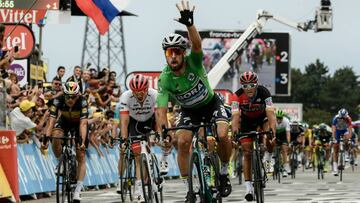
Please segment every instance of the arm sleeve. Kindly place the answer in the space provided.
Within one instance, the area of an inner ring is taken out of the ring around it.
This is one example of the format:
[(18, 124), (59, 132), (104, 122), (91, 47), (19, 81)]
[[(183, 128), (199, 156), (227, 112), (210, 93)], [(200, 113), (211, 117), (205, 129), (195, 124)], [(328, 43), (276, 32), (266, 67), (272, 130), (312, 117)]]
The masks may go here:
[(87, 101), (85, 97), (82, 97), (81, 106), (80, 120), (83, 119), (87, 119), (88, 117), (88, 105)]
[(234, 92), (234, 95), (233, 93), (230, 100), (231, 102), (231, 111), (232, 113), (236, 112), (240, 112), (239, 103), (238, 98), (237, 100), (237, 96)]
[(125, 113), (129, 113), (129, 107), (128, 103), (129, 103), (128, 97), (129, 99), (128, 92), (125, 92), (125, 93), (121, 95), (120, 100), (120, 111), (119, 109), (120, 114)]
[(59, 99), (54, 99), (50, 107), (50, 116), (54, 118), (56, 118), (58, 114), (58, 106), (60, 103)]
[(193, 63), (194, 65), (199, 68), (201, 67), (202, 69), (203, 56), (203, 52), (201, 51), (202, 52), (197, 52), (191, 51), (190, 56), (189, 54), (189, 58)]

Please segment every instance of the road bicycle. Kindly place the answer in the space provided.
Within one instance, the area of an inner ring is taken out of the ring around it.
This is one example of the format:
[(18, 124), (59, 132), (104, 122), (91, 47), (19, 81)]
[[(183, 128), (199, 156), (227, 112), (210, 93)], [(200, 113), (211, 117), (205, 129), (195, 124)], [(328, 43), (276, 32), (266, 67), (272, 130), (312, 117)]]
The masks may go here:
[(326, 140), (320, 140), (321, 142), (321, 144), (317, 145), (316, 155), (317, 159), (317, 171), (318, 179), (324, 179), (324, 171), (326, 156), (326, 152), (325, 148), (323, 144), (324, 142), (325, 144)]
[[(133, 195), (135, 190), (136, 170), (136, 164), (133, 153), (130, 146), (131, 146), (131, 142), (132, 138), (130, 137), (127, 142), (121, 138), (111, 138), (111, 142), (114, 143), (114, 141), (119, 141), (119, 145), (121, 153), (121, 167), (119, 177), (120, 175), (120, 184), (121, 192), (120, 190), (121, 198), (122, 202), (125, 202), (128, 194), (129, 196), (130, 201), (133, 201)], [(120, 147), (124, 144), (125, 148)]]
[(246, 133), (241, 133), (236, 135), (236, 137), (237, 141), (240, 137), (245, 138), (252, 138), (253, 142), (253, 146), (251, 154), (251, 164), (253, 179), (255, 198), (256, 202), (259, 203), (263, 203), (264, 201), (264, 188), (266, 187), (267, 177), (261, 156), (261, 151), (259, 143), (261, 135), (267, 135), (271, 137), (272, 137), (272, 131), (270, 130), (271, 131), (267, 131), (261, 132), (253, 131)]
[[(220, 193), (220, 175), (219, 171), (220, 165), (218, 158), (213, 158), (209, 155), (207, 143), (207, 138), (208, 134), (206, 130), (209, 128), (212, 130), (212, 135), (216, 135), (216, 126), (215, 122), (205, 123), (206, 124), (184, 126), (171, 128), (167, 128), (163, 127), (162, 135), (166, 135), (170, 131), (181, 130), (187, 130), (192, 131), (193, 135), (191, 145), (190, 164), (188, 176), (189, 191), (190, 202), (195, 203), (198, 195), (201, 203), (206, 203), (215, 202), (222, 203), (222, 197)], [(199, 134), (199, 128), (204, 128), (204, 137)], [(225, 193), (230, 193), (231, 191), (225, 191)], [(211, 173), (213, 173), (213, 177), (211, 177)]]
[[(143, 194), (146, 203), (153, 203), (151, 202), (162, 203), (163, 201), (163, 186), (164, 178), (160, 174), (160, 170), (159, 163), (155, 154), (151, 150), (149, 144), (150, 143), (149, 138), (152, 134), (148, 133), (147, 134), (135, 136), (131, 136), (132, 139), (140, 140), (140, 146), (141, 150), (140, 159), (140, 171)], [(155, 132), (154, 134), (158, 140), (160, 136)]]
[(298, 166), (298, 162), (297, 155), (298, 157), (297, 150), (297, 143), (298, 145), (297, 141), (293, 141), (292, 143), (291, 141), (291, 148), (290, 161), (291, 177), (293, 179), (295, 179), (296, 175), (296, 171)]
[(75, 133), (73, 130), (68, 132), (68, 136), (58, 137), (60, 138), (54, 137), (49, 138), (52, 139), (58, 139), (62, 141), (62, 153), (55, 171), (56, 175), (56, 202), (59, 203), (69, 202), (73, 202), (73, 194), (77, 180), (76, 179), (77, 168), (76, 155), (74, 147), (74, 141), (77, 141), (77, 143), (81, 143), (81, 137), (75, 137)]
[(281, 178), (283, 169), (283, 167), (281, 159), (281, 150), (282, 142), (278, 139), (277, 138), (273, 157), (274, 157), (275, 162), (274, 165), (273, 179), (278, 181), (279, 184), (281, 182)]

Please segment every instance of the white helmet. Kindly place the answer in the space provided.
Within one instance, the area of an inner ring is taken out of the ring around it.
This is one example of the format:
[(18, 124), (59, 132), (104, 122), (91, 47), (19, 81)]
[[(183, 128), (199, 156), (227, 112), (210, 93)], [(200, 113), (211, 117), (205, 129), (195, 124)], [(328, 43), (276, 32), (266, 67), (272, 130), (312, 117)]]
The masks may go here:
[(170, 47), (177, 47), (182, 49), (186, 49), (187, 47), (187, 42), (185, 38), (178, 34), (174, 34), (174, 33), (169, 35), (163, 39), (162, 46), (163, 50), (165, 50)]

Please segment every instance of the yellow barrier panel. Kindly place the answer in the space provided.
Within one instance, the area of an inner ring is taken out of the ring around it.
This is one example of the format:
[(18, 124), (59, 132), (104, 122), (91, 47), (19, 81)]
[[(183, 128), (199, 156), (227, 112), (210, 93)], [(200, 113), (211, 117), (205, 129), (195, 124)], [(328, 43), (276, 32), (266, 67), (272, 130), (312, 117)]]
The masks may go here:
[(0, 163), (0, 198), (6, 198), (11, 197), (13, 196), (9, 184), (2, 167)]

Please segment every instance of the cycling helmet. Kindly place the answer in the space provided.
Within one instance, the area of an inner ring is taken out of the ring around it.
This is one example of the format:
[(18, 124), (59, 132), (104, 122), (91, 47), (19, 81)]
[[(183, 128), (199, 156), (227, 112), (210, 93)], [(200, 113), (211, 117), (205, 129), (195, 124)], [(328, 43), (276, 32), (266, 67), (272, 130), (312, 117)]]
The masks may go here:
[(297, 121), (292, 121), (290, 124), (290, 125), (295, 126), (300, 126), (300, 123)]
[(170, 47), (175, 47), (180, 48), (185, 50), (187, 47), (187, 42), (185, 38), (178, 34), (171, 34), (169, 35), (163, 39), (162, 46), (163, 50), (165, 50)]
[(246, 71), (248, 72), (243, 72), (240, 76), (240, 84), (256, 83), (258, 82), (258, 77), (256, 73), (251, 71)]
[(146, 90), (148, 88), (149, 84), (147, 77), (144, 77), (146, 76), (140, 74), (136, 74), (130, 81), (129, 85), (131, 90), (134, 92), (138, 92)]
[(327, 129), (327, 125), (325, 123), (321, 123), (318, 128), (319, 128), (320, 131), (326, 131)]
[(64, 90), (64, 94), (67, 95), (78, 95), (80, 91), (80, 87), (78, 83), (76, 82), (66, 82), (63, 87)]
[(277, 110), (275, 114), (277, 118), (283, 118), (285, 116), (285, 112), (281, 110)]
[(347, 117), (348, 115), (348, 111), (345, 109), (343, 108), (338, 111), (338, 116), (341, 118)]

